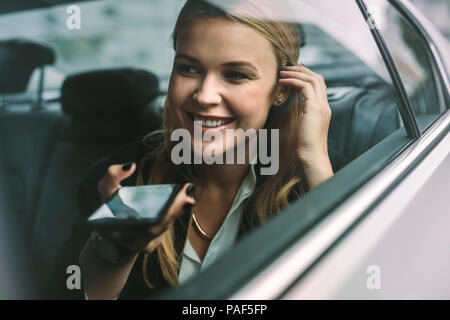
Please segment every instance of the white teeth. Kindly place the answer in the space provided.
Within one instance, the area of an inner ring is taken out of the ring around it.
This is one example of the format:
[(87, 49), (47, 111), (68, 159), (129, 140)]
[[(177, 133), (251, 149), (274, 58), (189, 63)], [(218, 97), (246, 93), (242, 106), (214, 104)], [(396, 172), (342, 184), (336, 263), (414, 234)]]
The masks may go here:
[(203, 120), (198, 117), (195, 115), (193, 115), (194, 121), (199, 122), (201, 122), (201, 126), (206, 127), (217, 127), (222, 125), (227, 121), (223, 120), (219, 120), (215, 121), (209, 120)]

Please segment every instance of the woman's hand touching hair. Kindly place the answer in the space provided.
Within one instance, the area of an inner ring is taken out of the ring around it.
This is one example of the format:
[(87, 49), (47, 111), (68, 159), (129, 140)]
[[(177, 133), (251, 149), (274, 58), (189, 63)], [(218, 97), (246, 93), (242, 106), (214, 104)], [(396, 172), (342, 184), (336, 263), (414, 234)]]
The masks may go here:
[(297, 155), (304, 168), (304, 173), (310, 189), (316, 186), (333, 175), (332, 169), (328, 154), (328, 133), (331, 116), (331, 110), (328, 103), (326, 87), (323, 76), (312, 71), (304, 65), (297, 66), (295, 65), (291, 66), (287, 65), (280, 73), (279, 85), (289, 87), (293, 90), (300, 90), (304, 100), (303, 104), (297, 107), (303, 108), (302, 118), (298, 135)]

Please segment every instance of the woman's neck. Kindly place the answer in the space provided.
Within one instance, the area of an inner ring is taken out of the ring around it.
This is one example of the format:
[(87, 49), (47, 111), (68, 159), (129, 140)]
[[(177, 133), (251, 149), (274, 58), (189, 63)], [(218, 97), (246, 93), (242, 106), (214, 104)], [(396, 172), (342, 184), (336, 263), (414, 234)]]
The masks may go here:
[(216, 234), (226, 217), (231, 207), (234, 198), (242, 182), (248, 173), (250, 166), (249, 164), (235, 165), (225, 165), (203, 165), (195, 167), (195, 176), (201, 179), (195, 181), (199, 188), (195, 187), (194, 196), (196, 203), (194, 209), (197, 219), (204, 230), (212, 235)]
[(196, 175), (199, 179), (198, 182), (202, 190), (215, 191), (219, 191), (227, 193), (236, 193), (243, 180), (246, 176), (250, 167), (250, 164), (224, 164), (208, 165), (204, 164), (195, 167)]

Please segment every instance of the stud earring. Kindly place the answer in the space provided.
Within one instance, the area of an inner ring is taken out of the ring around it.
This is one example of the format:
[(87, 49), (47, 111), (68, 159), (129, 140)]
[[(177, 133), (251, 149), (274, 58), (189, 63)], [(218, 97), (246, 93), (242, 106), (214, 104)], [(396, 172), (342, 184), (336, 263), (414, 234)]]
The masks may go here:
[(279, 103), (283, 102), (282, 101), (282, 98), (278, 98), (277, 101)]

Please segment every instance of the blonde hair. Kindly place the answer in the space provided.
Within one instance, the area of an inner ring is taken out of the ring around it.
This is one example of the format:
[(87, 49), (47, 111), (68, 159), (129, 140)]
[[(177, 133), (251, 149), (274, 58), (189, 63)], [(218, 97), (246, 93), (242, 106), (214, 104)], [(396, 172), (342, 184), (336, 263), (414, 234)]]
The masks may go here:
[[(256, 185), (253, 194), (246, 200), (241, 223), (241, 232), (246, 233), (267, 220), (289, 204), (289, 198), (292, 194), (296, 197), (301, 196), (302, 190), (301, 165), (296, 159), (295, 153), (302, 110), (300, 92), (291, 92), (282, 112), (275, 110), (283, 107), (271, 108), (265, 127), (269, 129), (279, 129), (280, 137), (280, 147), (279, 170), (274, 176), (258, 176)], [(245, 13), (241, 6), (236, 14), (230, 14), (204, 1), (198, 0), (188, 0), (181, 10), (172, 34), (173, 48), (176, 50), (178, 36), (181, 30), (192, 20), (199, 17), (222, 18), (243, 24), (255, 30), (272, 43), (279, 67), (283, 66), (289, 61), (296, 63), (299, 57), (300, 39), (298, 28), (295, 24), (260, 19)], [(165, 141), (141, 160), (137, 185), (143, 185), (143, 169), (152, 159), (152, 169), (147, 184), (155, 184), (173, 182), (195, 182), (195, 177), (193, 169), (190, 165), (174, 165), (170, 160), (170, 152), (175, 143), (169, 139), (174, 128), (172, 111), (167, 100), (163, 111), (163, 129), (150, 135), (162, 134)], [(180, 266), (180, 258), (174, 247), (174, 231), (172, 225), (166, 232), (161, 246), (156, 249), (162, 274), (168, 283), (172, 285), (178, 285), (178, 274)], [(144, 259), (144, 278), (148, 286), (153, 287), (147, 277), (147, 269), (148, 255)], [(297, 190), (294, 186), (301, 186)], [(275, 85), (273, 94), (275, 95)]]

